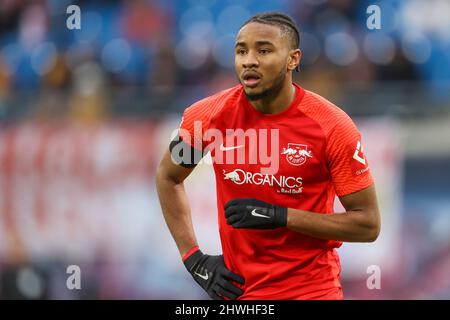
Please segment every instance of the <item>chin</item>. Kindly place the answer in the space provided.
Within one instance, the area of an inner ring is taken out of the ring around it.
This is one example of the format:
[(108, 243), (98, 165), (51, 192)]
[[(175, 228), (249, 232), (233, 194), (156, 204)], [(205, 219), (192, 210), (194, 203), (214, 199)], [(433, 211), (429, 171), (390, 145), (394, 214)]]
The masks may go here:
[(260, 89), (257, 90), (253, 88), (246, 88), (248, 89), (244, 89), (245, 93), (248, 95), (260, 95), (263, 91)]
[(264, 98), (267, 97), (270, 92), (271, 91), (265, 90), (257, 90), (259, 91), (253, 90), (244, 90), (246, 96), (248, 100), (253, 101), (259, 100)]
[(264, 90), (252, 88), (245, 88), (244, 86), (244, 90), (247, 95), (258, 95), (262, 93), (263, 91)]

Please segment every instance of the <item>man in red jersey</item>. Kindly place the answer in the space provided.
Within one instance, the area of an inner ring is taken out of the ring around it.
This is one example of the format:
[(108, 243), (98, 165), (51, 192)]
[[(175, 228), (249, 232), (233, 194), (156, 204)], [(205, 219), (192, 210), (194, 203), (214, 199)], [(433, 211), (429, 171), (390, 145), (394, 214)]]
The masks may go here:
[[(300, 64), (299, 35), (296, 25), (289, 16), (279, 13), (264, 13), (255, 16), (244, 23), (237, 36), (235, 47), (235, 68), (241, 84), (198, 101), (185, 110), (177, 138), (172, 141), (157, 170), (157, 189), (165, 219), (186, 267), (198, 284), (214, 299), (342, 299), (339, 258), (335, 249), (345, 242), (373, 242), (380, 232), (380, 217), (374, 184), (362, 147), (360, 134), (351, 119), (340, 109), (322, 97), (301, 87), (292, 81), (292, 72)], [(197, 244), (183, 182), (206, 152), (211, 152), (216, 181), (219, 228), (223, 255), (213, 256), (202, 253)], [(336, 194), (346, 211), (341, 213), (333, 213), (333, 205)]]

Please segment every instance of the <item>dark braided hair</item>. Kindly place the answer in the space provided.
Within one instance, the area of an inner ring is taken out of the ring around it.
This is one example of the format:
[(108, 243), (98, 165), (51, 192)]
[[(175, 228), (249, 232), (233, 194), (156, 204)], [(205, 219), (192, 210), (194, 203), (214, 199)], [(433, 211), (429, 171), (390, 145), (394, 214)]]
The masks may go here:
[[(292, 49), (296, 49), (299, 48), (300, 37), (298, 29), (294, 20), (288, 15), (278, 12), (266, 12), (255, 15), (246, 21), (241, 27), (241, 28), (248, 24), (253, 22), (272, 25), (279, 27), (283, 33), (287, 35), (289, 39)], [(298, 65), (295, 70), (298, 71)]]

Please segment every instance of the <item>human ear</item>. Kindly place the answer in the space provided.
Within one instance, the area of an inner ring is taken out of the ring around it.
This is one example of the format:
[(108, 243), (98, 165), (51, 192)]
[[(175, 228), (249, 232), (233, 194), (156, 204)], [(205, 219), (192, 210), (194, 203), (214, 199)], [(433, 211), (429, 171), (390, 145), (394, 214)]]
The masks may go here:
[(289, 70), (292, 71), (298, 68), (302, 54), (302, 53), (299, 48), (294, 50), (291, 50), (289, 54), (288, 67)]

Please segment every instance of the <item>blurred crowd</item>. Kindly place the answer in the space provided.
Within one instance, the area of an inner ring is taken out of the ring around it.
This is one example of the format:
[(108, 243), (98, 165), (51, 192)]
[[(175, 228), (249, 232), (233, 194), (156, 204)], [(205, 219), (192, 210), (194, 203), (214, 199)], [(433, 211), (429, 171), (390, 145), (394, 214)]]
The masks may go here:
[[(121, 225), (129, 226), (129, 234), (122, 234), (123, 239), (133, 239), (120, 249), (151, 243), (147, 252), (136, 254), (128, 262), (112, 263), (105, 252), (83, 266), (86, 288), (81, 292), (68, 292), (65, 286), (65, 260), (57, 257), (36, 259), (17, 251), (10, 260), (0, 260), (0, 298), (183, 298), (195, 284), (183, 273), (176, 254), (164, 257), (170, 244), (161, 244), (158, 233), (145, 235), (145, 228), (163, 223), (156, 209), (156, 198), (148, 183), (153, 177), (147, 162), (156, 163), (158, 154), (154, 147), (144, 155), (126, 148), (135, 141), (137, 151), (146, 148), (146, 143), (163, 144), (151, 130), (133, 133), (130, 125), (120, 133), (111, 123), (122, 118), (145, 119), (152, 129), (172, 114), (179, 118), (182, 110), (198, 99), (238, 83), (234, 70), (234, 38), (242, 23), (254, 14), (265, 11), (286, 12), (296, 20), (300, 29), (300, 47), (303, 53), (300, 70), (294, 77), (297, 82), (335, 102), (351, 115), (379, 118), (386, 116), (410, 116), (418, 121), (430, 117), (440, 118), (444, 123), (450, 112), (450, 0), (280, 0), (274, 1), (238, 0), (0, 0), (0, 191), (0, 206), (9, 210), (0, 214), (0, 254), (9, 246), (1, 241), (10, 227), (11, 215), (27, 221), (29, 198), (36, 197), (36, 221), (46, 214), (42, 202), (57, 203), (49, 216), (57, 219), (61, 207), (71, 207), (88, 198), (88, 204), (120, 202), (115, 209), (128, 212), (130, 206), (140, 213), (123, 221), (117, 217), (107, 233), (102, 225), (114, 220), (109, 211), (91, 224), (91, 235), (95, 239), (100, 224), (102, 242), (113, 242)], [(417, 136), (435, 126), (436, 131), (428, 131), (428, 140), (417, 140), (417, 153), (407, 156), (400, 176), (404, 179), (398, 194), (403, 204), (400, 242), (401, 264), (394, 274), (387, 275), (380, 295), (368, 291), (363, 280), (344, 279), (349, 298), (450, 298), (450, 278), (447, 274), (450, 265), (449, 164), (450, 154), (429, 152), (430, 146), (442, 144), (445, 137), (438, 135), (440, 127), (431, 122)], [(83, 169), (90, 160), (102, 175), (109, 165), (122, 175), (107, 187), (92, 187), (99, 182)], [(72, 14), (65, 11), (72, 4), (81, 8), (81, 29), (70, 30), (65, 23)], [(374, 4), (380, 7), (381, 29), (369, 30), (367, 8)], [(124, 181), (135, 166), (130, 160), (134, 156), (140, 161), (147, 161), (127, 185)], [(67, 180), (79, 182), (84, 190), (70, 189), (68, 199), (60, 186), (66, 186)], [(79, 224), (84, 227), (85, 210), (81, 205), (68, 214), (68, 221), (75, 221), (76, 210), (82, 213)], [(28, 127), (22, 124), (63, 123), (55, 127)], [(28, 239), (30, 248), (38, 249), (31, 234)], [(74, 250), (84, 251), (88, 236), (79, 248), (74, 244)], [(120, 161), (132, 164), (128, 167), (113, 167)], [(19, 248), (20, 239), (13, 238), (9, 242)], [(94, 130), (90, 132), (75, 125), (81, 123)], [(177, 292), (170, 289), (173, 282), (180, 286)], [(203, 297), (198, 290), (188, 298)], [(155, 243), (163, 246), (154, 255)], [(18, 234), (28, 234), (29, 229), (23, 228)], [(76, 126), (64, 126), (69, 121)], [(18, 163), (29, 169), (23, 171)], [(133, 238), (133, 232), (142, 236)]]
[[(375, 88), (391, 88), (397, 84), (405, 94), (412, 91), (425, 92), (431, 104), (441, 107), (448, 104), (450, 88), (450, 28), (446, 14), (450, 9), (449, 1), (408, 1), (394, 0), (377, 2), (381, 10), (381, 29), (368, 30), (367, 20), (370, 14), (365, 11), (372, 1), (335, 0), (275, 1), (208, 1), (120, 0), (100, 1), (3, 0), (0, 4), (0, 116), (4, 121), (27, 117), (38, 118), (68, 117), (89, 122), (115, 115), (148, 116), (155, 117), (168, 112), (179, 112), (196, 99), (236, 84), (237, 80), (233, 70), (234, 58), (233, 46), (236, 33), (243, 22), (257, 12), (277, 10), (289, 13), (297, 21), (301, 31), (301, 48), (304, 53), (300, 72), (294, 78), (305, 86), (340, 102), (348, 92), (369, 92)], [(71, 14), (65, 12), (70, 4), (77, 4), (81, 10), (81, 29), (69, 30), (65, 23)], [(351, 111), (352, 101), (344, 100), (344, 104)], [(345, 94), (335, 83), (346, 86)], [(380, 107), (379, 114), (386, 111)]]

